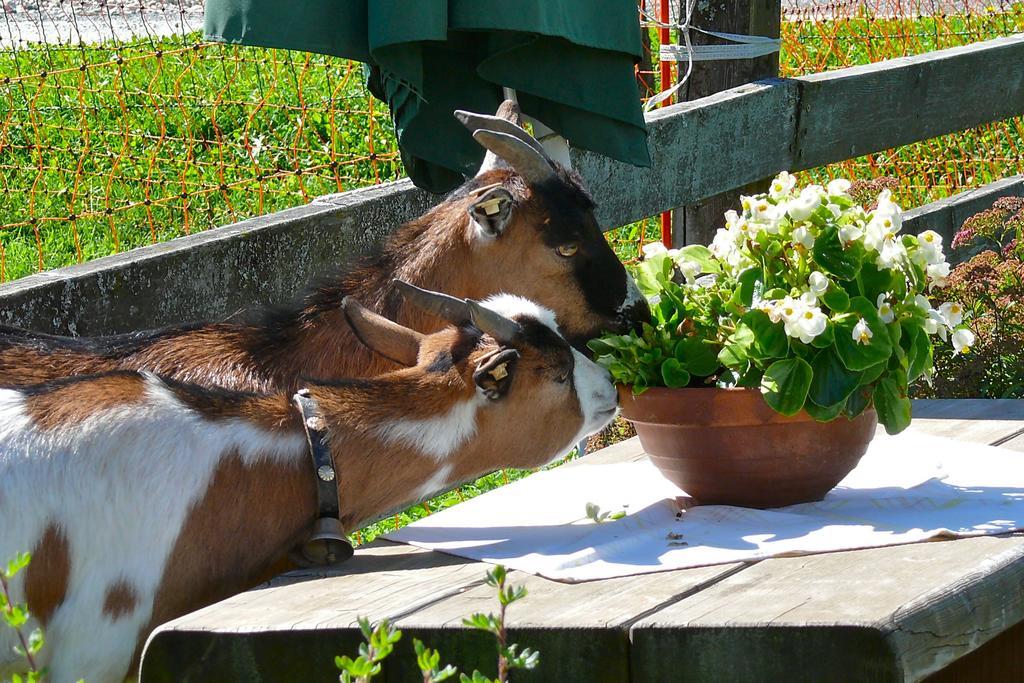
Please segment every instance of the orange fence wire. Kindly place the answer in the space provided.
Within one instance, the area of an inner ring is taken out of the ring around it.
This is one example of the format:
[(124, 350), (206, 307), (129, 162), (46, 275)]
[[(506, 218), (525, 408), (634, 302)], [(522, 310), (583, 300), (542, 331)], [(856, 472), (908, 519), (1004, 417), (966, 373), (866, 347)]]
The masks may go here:
[[(386, 108), (367, 95), (360, 64), (320, 55), (209, 44), (201, 40), (201, 0), (1, 0), (0, 5), (0, 282), (308, 202), (317, 196), (396, 178), (403, 174)], [(954, 46), (1024, 31), (1024, 2), (945, 0), (910, 2), (906, 0), (783, 0), (781, 75), (799, 75)], [(907, 203), (919, 203), (1022, 171), (1023, 121), (1019, 118), (810, 171), (811, 178), (895, 176), (906, 191)], [(644, 98), (657, 91), (657, 31), (644, 32), (654, 56), (636, 69)], [(652, 17), (658, 3), (647, 0)]]

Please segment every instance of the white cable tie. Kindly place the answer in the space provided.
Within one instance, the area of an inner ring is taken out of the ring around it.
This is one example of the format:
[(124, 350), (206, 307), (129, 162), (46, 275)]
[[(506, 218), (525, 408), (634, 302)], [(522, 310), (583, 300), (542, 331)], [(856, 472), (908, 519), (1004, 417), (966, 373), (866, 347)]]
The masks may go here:
[(693, 46), (688, 50), (682, 45), (662, 45), (659, 54), (661, 61), (704, 61), (750, 59), (768, 55), (781, 50), (781, 40), (777, 38), (710, 31), (691, 26), (695, 31), (733, 42), (733, 45), (705, 45)]

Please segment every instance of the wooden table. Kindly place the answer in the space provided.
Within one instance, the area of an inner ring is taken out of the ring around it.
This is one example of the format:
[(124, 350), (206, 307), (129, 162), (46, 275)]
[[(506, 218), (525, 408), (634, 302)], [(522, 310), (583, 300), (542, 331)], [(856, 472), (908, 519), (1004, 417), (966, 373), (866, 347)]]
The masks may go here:
[[(515, 675), (516, 681), (920, 681), (1024, 681), (1024, 586), (1024, 535), (1008, 535), (909, 545), (698, 568), (570, 585), (511, 571), (511, 582), (528, 587), (529, 596), (509, 610), (513, 640), (541, 651), (541, 665), (536, 672)], [(486, 565), (387, 541), (360, 548), (352, 560), (333, 572), (284, 575), (265, 586), (234, 597), (163, 626), (152, 636), (143, 659), (142, 681), (337, 681), (334, 655), (358, 652), (357, 616), (394, 620), (405, 635), (380, 680), (419, 680), (410, 640), (415, 636), (440, 649), (445, 662), (493, 673), (494, 640), (461, 626), (463, 616), (497, 608), (493, 590), (482, 583)], [(1024, 401), (916, 401), (913, 430), (1024, 451)], [(645, 457), (636, 438), (595, 453), (567, 467), (593, 467)]]

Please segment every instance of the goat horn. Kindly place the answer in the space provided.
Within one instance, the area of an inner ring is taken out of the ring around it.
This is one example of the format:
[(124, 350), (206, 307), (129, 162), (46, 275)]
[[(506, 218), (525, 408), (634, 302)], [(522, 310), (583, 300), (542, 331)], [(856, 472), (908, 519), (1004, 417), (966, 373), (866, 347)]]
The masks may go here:
[(502, 345), (513, 344), (522, 336), (522, 326), (517, 322), (481, 305), (477, 301), (467, 300), (471, 322), (482, 331), (490, 335)]
[(422, 334), (398, 324), (365, 308), (349, 295), (342, 300), (341, 308), (350, 327), (361, 342), (369, 349), (391, 360), (408, 367), (416, 366), (420, 346), (423, 338)]
[[(504, 133), (514, 136), (532, 147), (550, 163), (550, 158), (541, 143), (515, 122), (501, 116), (494, 116), (474, 113), (461, 110), (456, 110), (455, 117), (472, 133), (481, 130)], [(516, 115), (519, 109), (515, 109)], [(506, 104), (511, 102), (506, 100)]]
[(473, 132), (474, 139), (483, 146), (505, 161), (530, 184), (539, 184), (556, 177), (555, 170), (545, 154), (515, 135), (483, 129)]
[(403, 297), (407, 301), (423, 311), (434, 315), (450, 323), (458, 325), (471, 322), (470, 312), (464, 300), (445, 294), (421, 288), (399, 279), (393, 279), (393, 284)]

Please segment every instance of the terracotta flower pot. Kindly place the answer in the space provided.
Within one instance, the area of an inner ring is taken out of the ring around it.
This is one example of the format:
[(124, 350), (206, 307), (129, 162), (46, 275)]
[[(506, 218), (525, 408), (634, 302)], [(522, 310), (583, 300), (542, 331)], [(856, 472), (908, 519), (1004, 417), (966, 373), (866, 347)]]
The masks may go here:
[(790, 418), (775, 412), (764, 401), (759, 390), (743, 389), (691, 388), (681, 389), (652, 388), (636, 397), (628, 387), (618, 387), (623, 416), (634, 424), (643, 447), (662, 474), (700, 503), (766, 508), (819, 500), (855, 467), (875, 434), (877, 419), (875, 411), (870, 408), (852, 421), (842, 417), (827, 423), (817, 422), (804, 411)]

